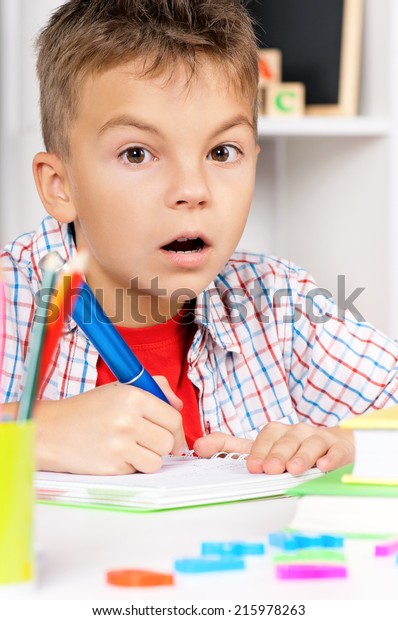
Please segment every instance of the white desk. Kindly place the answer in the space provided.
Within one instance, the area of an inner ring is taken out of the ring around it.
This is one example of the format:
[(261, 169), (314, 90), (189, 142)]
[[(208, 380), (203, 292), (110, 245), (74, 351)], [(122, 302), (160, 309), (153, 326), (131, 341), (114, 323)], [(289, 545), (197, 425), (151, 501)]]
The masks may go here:
[(350, 575), (348, 579), (307, 581), (280, 581), (275, 578), (271, 559), (272, 549), (267, 545), (266, 556), (247, 558), (247, 570), (191, 575), (176, 574), (176, 585), (156, 588), (121, 588), (109, 586), (105, 583), (105, 574), (109, 569), (132, 568), (144, 568), (173, 573), (173, 561), (178, 558), (199, 556), (201, 542), (208, 540), (226, 541), (230, 540), (267, 541), (267, 533), (287, 526), (294, 513), (297, 498), (280, 498), (269, 500), (180, 510), (159, 513), (139, 514), (44, 505), (38, 505), (36, 513), (36, 539), (40, 549), (39, 582), (33, 597), (38, 600), (69, 599), (123, 599), (136, 600), (169, 599), (185, 601), (203, 599), (249, 600), (263, 602), (277, 599), (282, 601), (310, 599), (393, 599), (397, 597), (398, 569), (394, 558), (373, 558), (374, 541), (347, 541), (346, 551)]

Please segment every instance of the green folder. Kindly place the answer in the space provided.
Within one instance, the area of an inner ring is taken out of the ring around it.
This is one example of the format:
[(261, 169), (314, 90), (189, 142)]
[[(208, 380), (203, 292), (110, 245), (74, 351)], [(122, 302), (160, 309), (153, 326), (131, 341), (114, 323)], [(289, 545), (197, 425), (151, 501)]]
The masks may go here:
[(345, 467), (335, 470), (322, 476), (303, 483), (292, 488), (285, 492), (286, 495), (293, 496), (315, 495), (350, 496), (385, 497), (398, 497), (398, 485), (393, 486), (372, 484), (342, 483), (341, 479), (344, 474), (348, 474), (352, 472), (353, 464)]

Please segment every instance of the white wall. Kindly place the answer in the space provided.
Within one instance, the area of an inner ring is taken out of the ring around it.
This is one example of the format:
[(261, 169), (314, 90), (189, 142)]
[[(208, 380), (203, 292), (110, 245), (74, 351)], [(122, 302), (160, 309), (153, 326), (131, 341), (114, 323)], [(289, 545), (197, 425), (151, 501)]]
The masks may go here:
[(39, 108), (39, 96), (35, 73), (35, 60), (33, 48), (34, 38), (53, 10), (63, 2), (54, 0), (0, 0), (1, 16), (0, 30), (1, 86), (1, 100), (0, 135), (1, 139), (0, 160), (0, 244), (10, 240), (22, 232), (36, 228), (45, 213), (36, 191), (31, 170), (31, 164), (34, 154), (43, 148), (40, 131)]

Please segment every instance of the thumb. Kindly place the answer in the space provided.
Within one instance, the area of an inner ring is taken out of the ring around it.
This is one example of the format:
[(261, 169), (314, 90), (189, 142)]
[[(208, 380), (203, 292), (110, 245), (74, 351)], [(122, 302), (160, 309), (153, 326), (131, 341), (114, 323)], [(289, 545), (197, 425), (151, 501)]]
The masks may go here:
[(164, 393), (171, 406), (181, 412), (183, 405), (183, 401), (175, 394), (171, 388), (169, 383), (166, 377), (162, 376), (154, 376), (153, 378), (159, 386)]
[[(172, 390), (166, 377), (162, 376), (153, 376), (154, 379), (164, 393), (171, 406), (180, 412), (183, 406), (183, 402)], [(182, 424), (182, 419), (180, 415), (180, 422), (178, 427), (174, 434), (174, 445), (171, 451), (171, 454), (180, 455), (187, 452), (188, 449)]]
[(242, 454), (249, 453), (253, 442), (250, 440), (236, 437), (220, 432), (215, 432), (203, 437), (197, 439), (193, 447), (197, 455), (201, 457), (208, 458), (218, 452), (226, 452), (230, 453), (235, 452)]

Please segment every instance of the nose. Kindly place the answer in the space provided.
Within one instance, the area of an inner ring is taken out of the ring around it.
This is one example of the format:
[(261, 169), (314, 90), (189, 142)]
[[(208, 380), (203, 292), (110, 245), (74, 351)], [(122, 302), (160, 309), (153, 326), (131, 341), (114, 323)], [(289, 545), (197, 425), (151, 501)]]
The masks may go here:
[(210, 193), (206, 174), (205, 165), (200, 163), (194, 163), (191, 161), (185, 161), (174, 165), (171, 171), (169, 169), (169, 179), (165, 197), (166, 206), (172, 209), (191, 208), (204, 208), (209, 205)]

